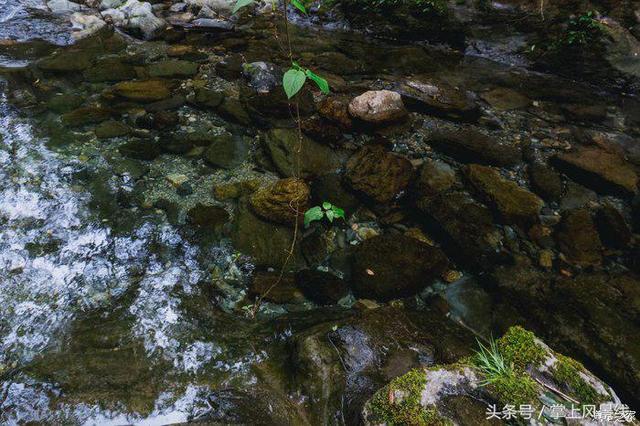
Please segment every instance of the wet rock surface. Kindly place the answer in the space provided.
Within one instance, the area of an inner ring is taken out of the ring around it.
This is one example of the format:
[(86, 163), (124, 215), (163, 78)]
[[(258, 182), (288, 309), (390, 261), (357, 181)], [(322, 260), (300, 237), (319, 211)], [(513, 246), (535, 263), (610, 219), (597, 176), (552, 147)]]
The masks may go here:
[[(24, 39), (14, 21), (45, 19), (32, 11), (0, 16), (0, 176), (5, 184), (0, 196), (0, 302), (7, 307), (0, 315), (0, 421), (83, 425), (108, 419), (117, 424), (201, 422), (264, 424), (366, 424), (375, 394), (402, 404), (404, 375), (417, 367), (432, 385), (440, 383), (454, 393), (436, 394), (425, 416), (435, 422), (448, 419), (460, 424), (484, 424), (486, 405), (503, 401), (499, 390), (477, 386), (479, 371), (450, 365), (478, 349), (470, 329), (487, 338), (520, 323), (533, 330), (554, 348), (581, 361), (602, 380), (572, 360), (556, 368), (526, 370), (574, 399), (599, 402), (612, 385), (623, 401), (638, 405), (638, 263), (637, 137), (640, 133), (637, 102), (635, 18), (599, 1), (598, 6), (625, 27), (595, 17), (611, 36), (593, 44), (592, 55), (603, 49), (606, 61), (588, 62), (584, 47), (567, 45), (568, 1), (546, 5), (544, 26), (530, 4), (510, 1), (481, 11), (469, 2), (408, 11), (404, 1), (382, 15), (341, 0), (330, 13), (313, 8), (310, 19), (291, 12), (291, 37), (302, 64), (328, 79), (332, 92), (325, 96), (309, 81), (298, 97), (302, 124), (294, 125), (295, 107), (281, 90), (282, 72), (290, 66), (272, 39), (273, 28), (259, 6), (231, 17), (232, 2), (210, 0), (161, 3), (107, 0), (97, 3), (48, 2), (57, 15), (49, 22), (73, 22), (76, 41), (52, 33), (54, 45)], [(572, 52), (563, 62), (577, 66), (568, 80), (550, 59), (558, 47)], [(392, 39), (364, 37), (356, 31), (342, 31), (346, 24)], [(313, 206), (323, 215), (305, 226), (302, 215)], [(556, 375), (586, 379), (592, 388)], [(542, 26), (556, 39), (539, 39)], [(298, 216), (290, 205), (299, 199)]]
[(442, 251), (410, 237), (402, 236), (378, 236), (366, 240), (358, 249), (354, 257), (353, 274), (353, 284), (355, 294), (362, 298), (369, 297), (383, 301), (410, 296), (418, 292), (438, 278), (447, 268), (448, 260)]

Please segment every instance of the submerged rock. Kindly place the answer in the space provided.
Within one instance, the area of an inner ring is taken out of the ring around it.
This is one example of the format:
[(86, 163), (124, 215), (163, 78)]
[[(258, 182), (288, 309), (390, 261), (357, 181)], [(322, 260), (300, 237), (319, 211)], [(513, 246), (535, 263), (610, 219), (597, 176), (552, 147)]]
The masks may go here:
[(405, 158), (388, 152), (380, 145), (364, 146), (351, 156), (346, 164), (345, 177), (346, 181), (353, 189), (362, 193), (379, 203), (387, 203), (391, 201), (408, 186), (413, 175), (413, 168), (410, 162)]
[(318, 143), (303, 135), (301, 141), (296, 129), (290, 129), (280, 128), (271, 130), (267, 135), (265, 139), (266, 146), (271, 157), (278, 171), (283, 175), (288, 177), (296, 175), (298, 146), (300, 146), (300, 157), (299, 161), (300, 167), (300, 177), (316, 176), (328, 173), (337, 169), (341, 166), (343, 156), (341, 152), (334, 150), (327, 146)]
[(64, 125), (71, 127), (78, 127), (83, 125), (103, 122), (111, 118), (113, 111), (104, 107), (96, 106), (88, 106), (86, 107), (82, 107), (62, 115), (61, 120)]
[(53, 112), (62, 113), (68, 112), (78, 108), (84, 101), (84, 97), (79, 95), (62, 93), (53, 96), (48, 100), (47, 104), (47, 108)]
[(548, 201), (559, 201), (562, 196), (563, 188), (562, 180), (559, 174), (551, 168), (545, 164), (536, 162), (530, 165), (527, 170), (531, 186), (534, 191), (544, 199)]
[(131, 132), (131, 128), (122, 122), (113, 120), (109, 120), (101, 123), (96, 127), (95, 132), (97, 138), (101, 139), (105, 139), (117, 137), (125, 136)]
[(451, 86), (442, 82), (435, 83), (426, 81), (410, 80), (399, 85), (396, 90), (401, 94), (408, 108), (429, 114), (460, 120), (476, 121), (480, 115), (480, 110), (474, 99), (467, 93), (463, 90)]
[(100, 59), (83, 73), (86, 79), (91, 82), (111, 82), (135, 79), (136, 75), (135, 69), (132, 65), (124, 63), (122, 59), (118, 57), (106, 58)]
[[(299, 221), (303, 216), (308, 207), (310, 192), (309, 188), (303, 180), (296, 178), (286, 178), (277, 181), (256, 191), (249, 199), (250, 205), (254, 212), (265, 219), (278, 223), (289, 224), (295, 223), (296, 217)], [(295, 208), (299, 209), (296, 215)]]
[(448, 260), (442, 251), (436, 247), (430, 246), (416, 239), (402, 235), (385, 235), (366, 239), (355, 253), (352, 275), (354, 293), (359, 297), (385, 301), (414, 295), (437, 279), (447, 268)]
[(349, 104), (348, 108), (349, 112), (353, 117), (376, 124), (392, 122), (404, 117), (407, 113), (399, 93), (387, 90), (381, 90), (379, 91), (369, 91), (353, 99)]
[(581, 266), (596, 265), (601, 263), (602, 257), (601, 251), (602, 245), (595, 224), (589, 211), (585, 209), (577, 209), (564, 212), (562, 218), (559, 228), (556, 235), (557, 242), (560, 249), (567, 257), (569, 261)]
[(197, 74), (199, 67), (197, 63), (183, 60), (168, 60), (160, 62), (154, 63), (147, 66), (147, 71), (150, 77), (174, 78), (181, 77), (189, 77)]
[(295, 276), (296, 284), (302, 291), (306, 298), (320, 305), (329, 305), (336, 304), (339, 300), (348, 295), (349, 291), (348, 285), (345, 281), (330, 273), (312, 269), (305, 269), (297, 272)]
[[(293, 230), (290, 226), (280, 225), (262, 219), (253, 213), (245, 201), (240, 201), (235, 217), (235, 221), (232, 233), (232, 241), (236, 249), (252, 257), (256, 265), (267, 267), (278, 267), (283, 265), (288, 257), (293, 239)], [(288, 264), (290, 269), (294, 269), (296, 265), (304, 263), (297, 244)]]
[(607, 246), (613, 248), (622, 249), (628, 246), (632, 239), (632, 234), (631, 230), (627, 224), (625, 219), (621, 212), (610, 204), (606, 204), (597, 211), (595, 218), (601, 241)]
[(118, 83), (113, 86), (113, 92), (117, 95), (133, 101), (142, 102), (153, 102), (168, 98), (171, 94), (171, 88), (170, 83), (164, 80), (156, 79), (150, 79), (152, 80), (128, 81)]
[(419, 201), (416, 205), (425, 215), (424, 222), (427, 227), (433, 229), (442, 239), (446, 246), (450, 248), (449, 253), (454, 253), (458, 261), (475, 269), (483, 269), (490, 268), (499, 260), (502, 247), (502, 235), (493, 223), (493, 216), (487, 207), (474, 200), (469, 194), (462, 192), (445, 192), (435, 197)]
[(204, 157), (207, 162), (213, 166), (227, 169), (237, 166), (247, 159), (249, 149), (247, 145), (241, 137), (236, 137), (232, 135), (225, 134), (215, 138), (204, 153)]
[(632, 166), (619, 156), (597, 148), (582, 148), (574, 152), (559, 154), (554, 159), (557, 167), (578, 182), (601, 193), (619, 195), (632, 195), (636, 193), (638, 177), (636, 172)]
[(495, 169), (485, 166), (470, 164), (466, 170), (466, 175), (471, 185), (480, 195), (484, 199), (494, 208), (503, 222), (507, 224), (515, 224), (525, 228), (534, 223), (538, 222), (538, 216), (544, 204), (542, 200), (534, 194), (521, 187), (515, 183), (504, 178)]
[(187, 219), (188, 223), (206, 231), (209, 232), (219, 233), (224, 225), (229, 221), (229, 214), (223, 207), (212, 205), (198, 204), (191, 208), (187, 213)]
[(521, 163), (522, 157), (520, 150), (514, 146), (502, 144), (490, 137), (476, 130), (468, 129), (470, 130), (448, 131), (437, 131), (428, 137), (428, 142), (433, 148), (462, 162), (469, 163), (477, 163), (489, 165), (509, 167)]
[(420, 168), (417, 179), (414, 183), (414, 188), (417, 197), (428, 199), (452, 188), (456, 182), (456, 173), (448, 164), (435, 160), (427, 160)]
[(301, 291), (297, 288), (292, 274), (286, 273), (281, 276), (280, 272), (274, 272), (258, 271), (253, 275), (248, 294), (250, 298), (255, 298), (262, 297), (264, 300), (280, 304), (293, 303), (299, 303), (304, 301), (304, 297)]

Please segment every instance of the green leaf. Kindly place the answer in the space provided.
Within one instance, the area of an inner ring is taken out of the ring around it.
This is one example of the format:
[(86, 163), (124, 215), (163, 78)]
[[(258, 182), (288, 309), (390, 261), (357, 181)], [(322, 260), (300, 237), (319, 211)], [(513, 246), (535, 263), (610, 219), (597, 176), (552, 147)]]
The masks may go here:
[(290, 69), (283, 75), (283, 85), (286, 95), (290, 99), (298, 93), (301, 89), (306, 81), (306, 77), (305, 73), (299, 70), (294, 69)]
[(291, 4), (299, 10), (304, 14), (308, 14), (307, 13), (305, 6), (298, 0), (290, 0)]
[(308, 227), (310, 223), (314, 221), (321, 220), (324, 216), (324, 214), (320, 206), (316, 206), (307, 210), (304, 215), (304, 223), (305, 227)]
[(327, 210), (326, 212), (325, 210), (325, 215), (329, 221), (330, 222), (332, 223), (334, 219), (334, 214), (333, 210)]
[(326, 201), (322, 203), (322, 208), (325, 210), (330, 210), (332, 208), (332, 204), (328, 202), (326, 202)]
[(323, 78), (311, 71), (311, 70), (307, 69), (306, 72), (307, 77), (314, 81), (321, 91), (321, 92), (325, 94), (329, 94), (330, 90), (328, 82)]
[(344, 219), (345, 218), (345, 214), (344, 210), (335, 206), (332, 206), (331, 210), (336, 218), (340, 218)]
[(240, 9), (253, 3), (254, 3), (255, 0), (237, 0), (237, 1), (232, 11), (233, 15), (234, 14)]

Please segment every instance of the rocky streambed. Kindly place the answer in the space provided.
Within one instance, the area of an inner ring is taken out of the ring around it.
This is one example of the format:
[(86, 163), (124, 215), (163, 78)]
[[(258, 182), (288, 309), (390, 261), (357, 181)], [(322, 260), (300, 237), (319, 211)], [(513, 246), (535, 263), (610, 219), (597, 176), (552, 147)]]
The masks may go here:
[[(279, 46), (284, 31), (261, 5), (239, 17), (230, 17), (231, 4), (211, 2), (22, 2), (5, 0), (0, 11), (0, 265), (0, 421), (10, 424), (165, 424), (185, 422), (248, 424), (481, 424), (490, 405), (527, 404), (536, 408), (623, 402), (637, 408), (640, 379), (638, 244), (640, 202), (637, 193), (639, 127), (634, 25), (626, 9), (611, 7), (587, 23), (556, 4), (545, 10), (546, 33), (538, 11), (512, 1), (506, 4), (446, 3), (415, 16), (396, 9), (383, 19), (376, 8), (355, 17), (350, 2), (314, 7), (310, 18), (292, 14), (291, 39), (301, 63), (327, 78), (332, 92), (326, 96), (308, 85), (298, 96), (302, 137), (280, 83), (288, 61)], [(495, 346), (509, 364), (509, 379), (489, 385), (474, 354), (485, 339), (502, 336)], [(344, 210), (345, 218), (296, 226), (292, 200), (303, 210), (328, 202)], [(578, 32), (593, 43), (579, 49), (562, 36)], [(548, 408), (543, 419), (554, 420)]]

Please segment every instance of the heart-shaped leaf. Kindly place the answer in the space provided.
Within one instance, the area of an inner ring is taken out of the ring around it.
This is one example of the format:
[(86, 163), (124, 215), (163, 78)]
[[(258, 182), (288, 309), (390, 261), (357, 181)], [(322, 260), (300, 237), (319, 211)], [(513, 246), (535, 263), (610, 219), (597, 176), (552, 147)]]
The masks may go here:
[(289, 69), (283, 76), (283, 85), (286, 95), (290, 99), (294, 96), (300, 91), (304, 84), (306, 80), (306, 76), (304, 72), (300, 70), (293, 69)]

